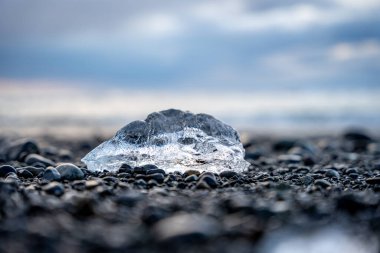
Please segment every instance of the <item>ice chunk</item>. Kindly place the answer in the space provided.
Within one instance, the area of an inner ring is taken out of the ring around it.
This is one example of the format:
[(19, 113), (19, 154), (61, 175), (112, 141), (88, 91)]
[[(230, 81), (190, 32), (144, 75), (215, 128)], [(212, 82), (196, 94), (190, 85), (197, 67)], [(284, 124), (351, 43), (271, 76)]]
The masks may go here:
[(118, 170), (123, 163), (129, 164), (133, 167), (149, 164), (153, 164), (169, 172), (174, 171), (184, 171), (190, 169), (202, 171), (220, 172), (226, 170), (232, 170), (241, 172), (248, 168), (249, 163), (244, 160), (244, 149), (240, 141), (238, 133), (231, 127), (209, 115), (205, 114), (195, 114), (173, 109), (152, 113), (143, 121), (134, 121), (119, 130), (113, 138), (101, 144), (85, 156), (82, 160), (87, 166), (89, 170), (96, 171), (100, 171), (105, 170), (114, 171)]

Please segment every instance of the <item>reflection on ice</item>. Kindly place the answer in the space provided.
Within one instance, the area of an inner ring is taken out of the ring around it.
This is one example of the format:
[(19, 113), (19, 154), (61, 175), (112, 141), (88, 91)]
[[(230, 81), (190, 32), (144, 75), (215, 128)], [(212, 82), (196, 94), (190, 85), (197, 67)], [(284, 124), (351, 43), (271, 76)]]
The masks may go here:
[(103, 143), (86, 155), (82, 160), (90, 170), (97, 171), (101, 171), (105, 169), (112, 171), (119, 169), (122, 164), (126, 163), (132, 166), (141, 166), (147, 164), (153, 164), (167, 171), (194, 169), (202, 171), (221, 172), (221, 171), (231, 169), (235, 171), (243, 171), (248, 167), (248, 163), (244, 159), (244, 149), (240, 141), (238, 133), (231, 127), (209, 115), (203, 114), (193, 114), (189, 112), (183, 112), (179, 110), (170, 109), (165, 111), (158, 112), (150, 114), (145, 121), (136, 121), (132, 122), (117, 132), (113, 138)]

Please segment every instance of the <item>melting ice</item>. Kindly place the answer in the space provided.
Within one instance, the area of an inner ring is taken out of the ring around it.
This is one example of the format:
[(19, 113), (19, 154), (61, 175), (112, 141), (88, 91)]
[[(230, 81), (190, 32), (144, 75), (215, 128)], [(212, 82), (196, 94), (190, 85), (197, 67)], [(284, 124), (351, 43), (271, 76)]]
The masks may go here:
[(202, 171), (220, 172), (226, 170), (232, 170), (241, 172), (248, 168), (249, 163), (244, 160), (244, 149), (240, 141), (237, 131), (231, 127), (209, 115), (205, 114), (195, 114), (173, 109), (152, 113), (143, 121), (134, 121), (119, 130), (114, 137), (98, 146), (85, 156), (82, 160), (91, 171), (100, 171), (104, 170), (115, 171), (119, 169), (122, 164), (126, 163), (133, 167), (149, 164), (153, 164), (163, 169), (168, 172), (175, 171), (182, 171), (190, 169)]

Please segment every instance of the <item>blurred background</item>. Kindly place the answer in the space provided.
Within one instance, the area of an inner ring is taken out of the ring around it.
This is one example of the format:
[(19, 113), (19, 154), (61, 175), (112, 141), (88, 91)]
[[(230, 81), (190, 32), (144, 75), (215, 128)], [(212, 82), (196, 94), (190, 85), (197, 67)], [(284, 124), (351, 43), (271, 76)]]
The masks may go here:
[(84, 0), (80, 1), (36, 0), (0, 0), (0, 133), (36, 134), (40, 133), (81, 134), (110, 134), (132, 120), (143, 119), (148, 113), (162, 109), (175, 108), (212, 114), (242, 131), (273, 134), (334, 133), (346, 127), (362, 127), (371, 131), (380, 130), (380, 0), (322, 0), (312, 1), (286, 0), (278, 1), (214, 0), (172, 1)]

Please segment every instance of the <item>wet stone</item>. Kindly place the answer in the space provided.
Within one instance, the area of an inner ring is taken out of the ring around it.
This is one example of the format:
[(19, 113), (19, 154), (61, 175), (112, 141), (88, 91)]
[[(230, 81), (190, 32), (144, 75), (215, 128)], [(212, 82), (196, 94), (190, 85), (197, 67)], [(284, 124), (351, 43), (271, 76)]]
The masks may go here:
[(300, 163), (302, 161), (302, 157), (298, 155), (280, 155), (278, 158), (278, 159), (280, 162), (289, 163), (289, 164), (292, 163)]
[(85, 187), (88, 189), (92, 189), (96, 187), (101, 184), (99, 181), (95, 180), (89, 180), (85, 182)]
[(60, 174), (56, 168), (50, 168), (46, 169), (43, 173), (43, 174), (42, 178), (49, 181), (59, 181), (61, 179), (61, 175)]
[(366, 179), (367, 184), (376, 185), (380, 185), (380, 177), (373, 177), (375, 178), (370, 178)]
[(314, 181), (314, 185), (319, 186), (323, 187), (321, 188), (326, 188), (330, 186), (331, 186), (331, 182), (330, 184), (327, 180), (322, 179), (318, 179)]
[(5, 148), (5, 156), (7, 161), (15, 160), (20, 161), (24, 159), (27, 155), (32, 154), (39, 153), (40, 151), (38, 146), (36, 142), (32, 140), (28, 139), (19, 139), (8, 144)]
[(124, 173), (119, 173), (117, 176), (120, 178), (130, 178), (132, 175), (129, 173), (128, 173), (122, 172)]
[(1, 166), (0, 167), (0, 177), (5, 177), (8, 175), (6, 174), (12, 173), (16, 173), (16, 171), (12, 166), (8, 165), (3, 165)]
[(18, 183), (22, 182), (21, 181), (16, 174), (17, 173), (11, 172), (9, 173), (8, 173), (5, 179), (5, 182), (14, 183), (18, 184)]
[(45, 169), (44, 168), (40, 168), (31, 166), (27, 166), (27, 167), (20, 168), (26, 170), (33, 174), (34, 178), (35, 177), (39, 176), (42, 172), (44, 172)]
[(191, 175), (185, 178), (185, 182), (193, 182), (198, 180), (198, 176), (193, 174), (194, 175)]
[(19, 176), (23, 178), (33, 178), (33, 174), (27, 170), (23, 169), (21, 169), (17, 171), (18, 176)]
[(131, 173), (129, 174), (133, 173), (133, 169), (129, 164), (123, 163), (119, 169), (118, 172), (120, 173), (124, 173), (122, 172), (127, 173)]
[(357, 179), (359, 176), (359, 174), (357, 173), (350, 173), (348, 176), (352, 179)]
[(204, 175), (202, 176), (201, 176), (199, 180), (199, 184), (205, 184), (203, 183), (207, 184), (208, 187), (212, 188), (216, 188), (218, 186), (218, 182), (216, 180), (214, 176), (208, 175)]
[(239, 174), (233, 171), (227, 170), (229, 171), (224, 171), (220, 173), (220, 177), (231, 178), (238, 175)]
[(307, 185), (308, 185), (312, 183), (313, 183), (314, 179), (310, 176), (306, 175), (307, 176), (304, 176), (300, 179), (302, 183), (302, 184)]
[(84, 174), (81, 169), (74, 165), (69, 163), (65, 164), (62, 164), (55, 168), (60, 174), (62, 179), (65, 180), (77, 180), (82, 179), (84, 178)]
[(39, 164), (43, 164), (45, 166), (55, 166), (55, 163), (49, 159), (46, 158), (40, 155), (36, 154), (29, 154), (25, 159), (25, 163), (29, 165)]
[(157, 173), (165, 175), (165, 171), (161, 169), (151, 169), (149, 170), (148, 170), (146, 174), (149, 174), (147, 175), (152, 174), (156, 174)]
[(43, 187), (43, 189), (46, 193), (57, 196), (62, 196), (64, 193), (64, 186), (60, 183), (56, 182), (52, 182)]
[(184, 177), (186, 177), (192, 175), (200, 176), (198, 175), (202, 174), (197, 170), (187, 170), (183, 173)]
[(153, 179), (159, 183), (163, 183), (163, 182), (165, 178), (166, 177), (162, 174), (160, 173), (157, 173), (148, 175), (147, 176), (148, 179)]
[(339, 179), (340, 177), (339, 171), (338, 173), (336, 170), (330, 169), (328, 170), (327, 171), (325, 175), (326, 175), (326, 176), (331, 178), (335, 178)]

